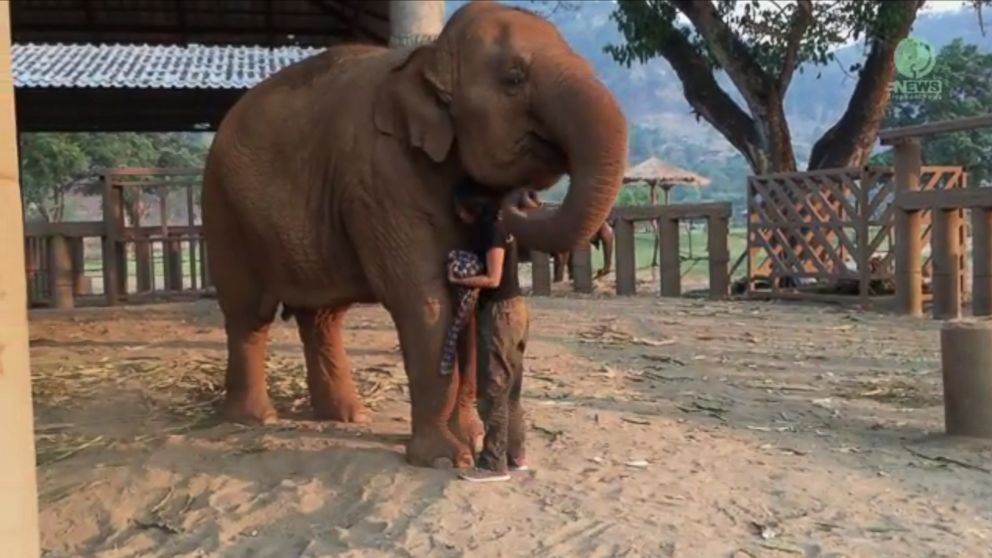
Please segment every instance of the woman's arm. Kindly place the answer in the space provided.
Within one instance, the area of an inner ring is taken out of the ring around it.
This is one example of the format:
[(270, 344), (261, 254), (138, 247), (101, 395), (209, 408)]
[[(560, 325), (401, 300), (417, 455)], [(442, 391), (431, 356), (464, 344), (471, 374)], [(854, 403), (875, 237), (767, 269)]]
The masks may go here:
[(486, 257), (487, 261), (487, 273), (483, 275), (479, 275), (465, 278), (460, 278), (452, 277), (449, 273), (449, 281), (454, 284), (465, 287), (474, 288), (486, 288), (491, 289), (499, 287), (502, 275), (505, 256), (505, 249), (501, 246), (497, 246), (488, 250)]

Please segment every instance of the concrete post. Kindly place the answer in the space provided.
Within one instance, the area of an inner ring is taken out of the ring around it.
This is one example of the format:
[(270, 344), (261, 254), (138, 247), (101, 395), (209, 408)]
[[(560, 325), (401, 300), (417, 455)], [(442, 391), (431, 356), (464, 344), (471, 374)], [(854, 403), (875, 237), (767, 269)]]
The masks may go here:
[(390, 19), (390, 32), (389, 47), (394, 48), (404, 48), (416, 46), (435, 40), (440, 33), (445, 21), (445, 0), (391, 0), (389, 13)]
[(957, 320), (945, 322), (941, 330), (940, 339), (945, 412), (945, 429), (947, 434), (973, 437), (992, 438), (992, 323), (987, 319)]
[(35, 558), (40, 554), (34, 434), (29, 361), (23, 218), (19, 181), (11, 50), (9, 4), (4, 2), (0, 4), (0, 424), (4, 425), (0, 439), (0, 555)]

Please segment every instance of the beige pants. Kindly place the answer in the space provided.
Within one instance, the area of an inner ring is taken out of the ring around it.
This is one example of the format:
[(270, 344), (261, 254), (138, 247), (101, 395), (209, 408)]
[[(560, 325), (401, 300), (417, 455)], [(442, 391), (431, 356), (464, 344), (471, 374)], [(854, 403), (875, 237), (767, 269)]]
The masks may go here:
[(484, 447), (478, 458), (479, 467), (497, 471), (505, 471), (509, 465), (521, 464), (524, 457), (525, 426), (521, 398), (524, 358), (529, 331), (529, 312), (526, 300), (522, 295), (511, 299), (495, 302), (483, 302), (479, 304), (478, 337), (479, 356), (478, 377), (479, 381), (478, 396), (480, 414), (486, 429)]

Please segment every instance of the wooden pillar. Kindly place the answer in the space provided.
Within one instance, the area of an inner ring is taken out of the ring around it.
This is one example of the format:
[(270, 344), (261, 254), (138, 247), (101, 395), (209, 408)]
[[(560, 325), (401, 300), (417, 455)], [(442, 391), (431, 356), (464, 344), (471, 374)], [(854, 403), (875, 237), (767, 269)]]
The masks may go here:
[(570, 261), (571, 265), (571, 275), (573, 283), (573, 287), (576, 292), (588, 294), (593, 292), (593, 283), (592, 256), (590, 242), (584, 242), (580, 245), (575, 247), (571, 253)]
[(73, 270), (71, 254), (68, 241), (63, 235), (54, 235), (48, 238), (48, 262), (49, 282), (51, 294), (51, 306), (58, 309), (70, 309), (74, 307)]
[(679, 219), (663, 218), (658, 220), (658, 226), (660, 241), (660, 272), (661, 281), (660, 294), (664, 297), (681, 297), (681, 268)]
[(188, 185), (186, 189), (187, 199), (187, 223), (190, 228), (189, 253), (189, 269), (191, 285), (191, 290), (197, 290), (198, 286), (197, 273), (197, 243), (192, 236), (192, 232), (195, 226), (194, 203), (193, 187)]
[(707, 222), (707, 247), (709, 267), (709, 284), (710, 298), (717, 300), (726, 298), (729, 294), (730, 276), (729, 264), (730, 258), (728, 244), (729, 238), (729, 218), (721, 215), (711, 215)]
[(165, 262), (166, 284), (166, 289), (173, 291), (183, 291), (182, 243), (177, 233), (171, 233), (163, 242), (163, 258)]
[(205, 289), (209, 288), (212, 284), (210, 280), (206, 244), (201, 235), (199, 242), (199, 253), (201, 257), (200, 273), (201, 277), (201, 287)]
[(987, 438), (992, 438), (992, 321), (984, 320), (956, 320), (945, 322), (941, 330), (940, 338), (946, 434)]
[(933, 288), (933, 318), (943, 320), (952, 319), (960, 317), (962, 298), (960, 275), (961, 256), (960, 229), (960, 210), (933, 210), (933, 225), (931, 235), (931, 247), (933, 274), (932, 282)]
[(29, 356), (24, 245), (23, 211), (19, 186), (19, 175), (10, 36), (9, 3), (0, 4), (0, 294), (0, 412), (0, 421), (3, 431), (0, 437), (0, 554), (13, 557), (36, 558), (41, 554), (38, 521), (38, 501)]
[(135, 252), (136, 280), (136, 290), (141, 293), (153, 291), (153, 277), (154, 273), (153, 269), (152, 246), (147, 235), (143, 234), (142, 229), (141, 215), (142, 209), (142, 193), (139, 189), (138, 196), (138, 209), (135, 213), (135, 219), (131, 226), (137, 235), (134, 242)]
[(854, 255), (858, 269), (859, 279), (859, 298), (862, 308), (867, 308), (870, 301), (870, 292), (872, 275), (870, 262), (872, 254), (870, 244), (871, 239), (870, 232), (871, 215), (870, 208), (870, 192), (876, 186), (877, 176), (864, 168), (861, 173), (859, 184), (857, 202), (857, 215), (851, 216), (856, 222), (856, 247), (857, 251)]
[(117, 304), (120, 296), (120, 277), (124, 271), (120, 266), (117, 248), (123, 233), (116, 217), (119, 212), (119, 199), (112, 184), (112, 178), (108, 169), (103, 176), (103, 213), (104, 231), (102, 251), (103, 286), (106, 304), (112, 306)]
[(407, 48), (430, 42), (436, 39), (443, 27), (445, 15), (445, 0), (391, 0), (389, 7), (390, 29), (389, 48)]
[(535, 251), (531, 251), (530, 255), (532, 270), (532, 291), (534, 296), (550, 296), (552, 288), (552, 280), (549, 267), (550, 265), (550, 256), (546, 253)]
[(617, 219), (615, 231), (616, 253), (616, 294), (623, 296), (628, 296), (636, 294), (636, 269), (634, 225), (632, 221)]
[[(922, 287), (922, 266), (921, 262), (922, 242), (921, 215), (919, 211), (904, 211), (897, 209), (895, 213), (894, 239), (895, 243), (895, 275), (897, 308), (900, 313), (915, 316), (922, 316), (923, 310)], [(894, 147), (895, 171), (895, 191), (915, 191), (919, 189), (921, 162), (920, 142), (915, 137), (898, 142)]]
[(85, 273), (85, 259), (84, 238), (80, 237), (73, 237), (68, 239), (72, 271), (72, 283), (74, 296), (90, 295), (90, 288), (88, 279)]
[(973, 315), (978, 316), (992, 316), (992, 209), (976, 208), (971, 211), (972, 221), (972, 299)]

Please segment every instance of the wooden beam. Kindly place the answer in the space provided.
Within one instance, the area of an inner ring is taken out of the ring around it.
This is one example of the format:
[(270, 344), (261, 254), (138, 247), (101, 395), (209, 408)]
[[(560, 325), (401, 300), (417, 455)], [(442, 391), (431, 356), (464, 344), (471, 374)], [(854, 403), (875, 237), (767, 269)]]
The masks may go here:
[(4, 426), (0, 438), (0, 545), (4, 555), (31, 558), (37, 558), (40, 554), (37, 481), (28, 332), (24, 243), (23, 236), (23, 211), (20, 191), (14, 92), (13, 88), (9, 2), (0, 4), (0, 423)]
[(618, 206), (613, 208), (608, 219), (613, 220), (640, 221), (653, 221), (665, 219), (706, 219), (712, 217), (730, 217), (732, 210), (731, 204), (726, 202), (714, 202), (712, 203), (686, 204), (679, 204), (660, 206)]
[(879, 132), (878, 136), (882, 145), (891, 145), (902, 139), (923, 137), (954, 132), (974, 130), (985, 128), (992, 128), (992, 113), (979, 116), (941, 121), (919, 125), (886, 129)]
[(974, 188), (970, 189), (953, 188), (949, 189), (920, 191), (901, 191), (896, 194), (896, 205), (905, 210), (932, 210), (955, 209), (985, 209), (992, 208), (992, 188)]

